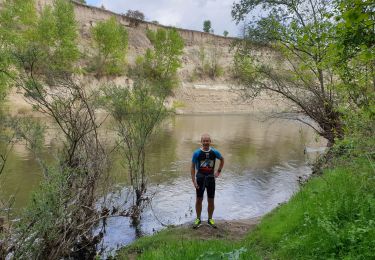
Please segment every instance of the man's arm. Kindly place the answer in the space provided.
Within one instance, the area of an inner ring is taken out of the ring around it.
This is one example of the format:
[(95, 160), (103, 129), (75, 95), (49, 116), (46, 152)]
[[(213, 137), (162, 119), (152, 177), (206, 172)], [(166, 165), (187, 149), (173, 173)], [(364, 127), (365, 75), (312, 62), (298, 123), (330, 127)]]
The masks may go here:
[(196, 163), (192, 162), (191, 169), (191, 176), (193, 184), (196, 189), (199, 189), (199, 187), (196, 181), (195, 174), (195, 164)]
[(224, 163), (224, 157), (220, 157), (222, 158), (218, 160), (220, 160), (220, 164), (217, 171), (216, 170), (215, 176), (216, 178), (219, 177), (220, 174), (222, 169), (223, 169)]

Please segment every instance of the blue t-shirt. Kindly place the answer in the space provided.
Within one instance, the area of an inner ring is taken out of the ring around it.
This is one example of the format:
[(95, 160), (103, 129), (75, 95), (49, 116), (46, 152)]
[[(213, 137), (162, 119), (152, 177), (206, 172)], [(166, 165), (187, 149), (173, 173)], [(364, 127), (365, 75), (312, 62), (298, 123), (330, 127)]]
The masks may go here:
[(222, 159), (222, 156), (219, 151), (211, 147), (208, 151), (205, 151), (200, 148), (196, 150), (193, 154), (192, 161), (195, 165), (195, 167), (198, 173), (207, 174), (212, 174), (214, 173), (215, 163), (216, 159)]

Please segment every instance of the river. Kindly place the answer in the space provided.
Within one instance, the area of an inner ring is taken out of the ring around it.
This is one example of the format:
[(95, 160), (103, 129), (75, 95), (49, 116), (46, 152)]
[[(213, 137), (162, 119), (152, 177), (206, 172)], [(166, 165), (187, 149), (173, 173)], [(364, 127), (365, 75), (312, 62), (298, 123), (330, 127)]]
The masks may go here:
[[(202, 133), (209, 133), (213, 141), (212, 145), (221, 152), (225, 159), (225, 165), (221, 175), (217, 180), (214, 218), (225, 220), (246, 219), (261, 216), (287, 200), (298, 190), (300, 177), (304, 178), (311, 173), (309, 163), (320, 149), (310, 148), (304, 153), (306, 146), (319, 146), (315, 142), (316, 136), (311, 129), (298, 122), (283, 120), (260, 120), (261, 116), (256, 113), (246, 115), (179, 115), (167, 120), (160, 131), (155, 134), (155, 138), (148, 149), (147, 171), (150, 172), (148, 193), (152, 195), (151, 205), (143, 212), (140, 229), (136, 231), (130, 224), (129, 219), (124, 217), (110, 218), (107, 223), (103, 244), (107, 252), (132, 242), (140, 234), (151, 234), (167, 225), (177, 225), (191, 222), (195, 216), (194, 207), (195, 195), (190, 176), (191, 157), (194, 150), (200, 147), (199, 141)], [(40, 168), (33, 155), (19, 143), (12, 149), (3, 178), (2, 193), (6, 195), (15, 194), (16, 198), (15, 207), (22, 208), (30, 197), (31, 191), (37, 186), (41, 175)], [(117, 203), (123, 201), (127, 193), (126, 171), (121, 166), (121, 155), (117, 154), (113, 175), (116, 179), (116, 185), (122, 192), (116, 196)], [(45, 157), (49, 160), (53, 160), (50, 150), (56, 149), (56, 139), (49, 137), (45, 144)], [(207, 220), (206, 198), (203, 205), (202, 219)]]

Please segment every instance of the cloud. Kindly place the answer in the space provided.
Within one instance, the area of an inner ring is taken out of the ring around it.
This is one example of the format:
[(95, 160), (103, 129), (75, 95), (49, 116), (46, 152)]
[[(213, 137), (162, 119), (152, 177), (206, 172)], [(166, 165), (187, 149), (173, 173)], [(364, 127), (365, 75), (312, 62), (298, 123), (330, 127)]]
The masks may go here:
[(136, 1), (126, 0), (88, 0), (85, 2), (99, 6), (103, 5), (108, 9), (118, 13), (124, 13), (129, 9), (142, 11), (145, 15), (147, 20), (156, 20), (165, 25), (170, 25), (188, 29), (190, 29), (202, 31), (204, 20), (210, 20), (213, 28), (216, 34), (222, 35), (223, 31), (228, 30), (231, 36), (236, 36), (238, 32), (238, 28), (233, 21), (230, 14), (233, 0), (192, 0), (188, 1), (184, 0), (140, 0)]

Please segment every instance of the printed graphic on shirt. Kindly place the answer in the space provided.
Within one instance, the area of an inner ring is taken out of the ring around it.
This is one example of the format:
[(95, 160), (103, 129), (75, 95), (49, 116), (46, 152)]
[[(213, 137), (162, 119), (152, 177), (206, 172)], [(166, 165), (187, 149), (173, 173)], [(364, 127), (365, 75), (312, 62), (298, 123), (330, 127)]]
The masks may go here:
[(201, 173), (205, 173), (208, 174), (213, 172), (214, 170), (215, 163), (215, 159), (210, 159), (210, 153), (205, 153), (205, 157), (207, 157), (203, 159), (205, 160), (200, 160), (200, 165), (199, 170)]
[(198, 169), (198, 173), (209, 174), (213, 174), (214, 172), (215, 164), (215, 160), (217, 159), (221, 159), (222, 157), (220, 153), (216, 150), (212, 148), (211, 148), (207, 151), (205, 151), (201, 149), (197, 149), (194, 153), (193, 156), (192, 161), (196, 166), (197, 171)]

